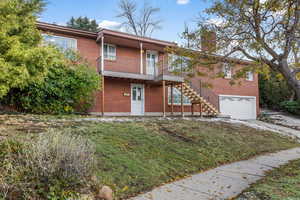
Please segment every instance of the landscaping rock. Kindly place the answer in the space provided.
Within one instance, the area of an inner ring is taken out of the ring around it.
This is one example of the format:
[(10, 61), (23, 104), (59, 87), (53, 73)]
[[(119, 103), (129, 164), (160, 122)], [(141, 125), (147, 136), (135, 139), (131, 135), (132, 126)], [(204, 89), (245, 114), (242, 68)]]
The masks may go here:
[(97, 194), (97, 199), (106, 200), (113, 200), (113, 191), (110, 187), (106, 186), (103, 186), (99, 192), (98, 196)]
[(90, 194), (83, 194), (85, 195), (80, 195), (82, 196), (78, 199), (81, 200), (95, 200), (94, 196)]

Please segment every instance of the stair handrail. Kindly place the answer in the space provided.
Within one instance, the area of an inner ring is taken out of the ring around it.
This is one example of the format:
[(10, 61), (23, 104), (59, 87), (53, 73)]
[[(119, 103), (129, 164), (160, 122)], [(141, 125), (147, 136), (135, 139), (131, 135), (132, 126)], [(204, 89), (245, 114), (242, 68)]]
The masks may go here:
[(220, 111), (219, 106), (219, 96), (210, 89), (208, 88), (202, 87), (201, 83), (199, 88), (195, 87), (192, 83), (189, 83), (189, 86), (196, 92), (197, 92), (198, 95), (203, 98), (208, 102), (214, 106), (217, 110), (218, 112)]

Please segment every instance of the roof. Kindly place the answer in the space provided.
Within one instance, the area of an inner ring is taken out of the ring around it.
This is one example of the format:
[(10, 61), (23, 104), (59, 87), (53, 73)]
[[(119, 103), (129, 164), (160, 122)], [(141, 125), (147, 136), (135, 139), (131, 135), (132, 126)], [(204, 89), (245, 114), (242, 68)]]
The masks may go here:
[(177, 46), (177, 44), (173, 42), (165, 41), (151, 38), (147, 37), (142, 37), (131, 34), (125, 33), (123, 32), (106, 29), (101, 29), (98, 33), (96, 32), (86, 31), (72, 28), (64, 26), (53, 24), (42, 22), (37, 22), (37, 27), (42, 30), (47, 31), (59, 32), (60, 33), (65, 33), (78, 36), (86, 37), (94, 39), (95, 39), (97, 42), (99, 37), (107, 35), (124, 38), (125, 39), (134, 40), (142, 42), (151, 43), (164, 46)]
[[(106, 29), (101, 29), (98, 33), (96, 32), (86, 31), (72, 28), (64, 26), (53, 24), (42, 22), (37, 22), (37, 27), (42, 30), (47, 31), (51, 31), (59, 33), (67, 34), (95, 39), (95, 41), (98, 41), (102, 35), (106, 35), (111, 36), (118, 37), (126, 39), (131, 40), (153, 44), (164, 46), (172, 47), (176, 47), (178, 46), (176, 43), (162, 40), (155, 39), (147, 37), (142, 37), (127, 33)], [(229, 58), (225, 58), (220, 55), (211, 54), (209, 55), (204, 52), (200, 51), (195, 51), (197, 52), (205, 54), (208, 56), (212, 56), (217, 58), (217, 59), (239, 63), (244, 64), (249, 64), (253, 63), (253, 62), (245, 60), (233, 58), (227, 57)], [(194, 51), (196, 50), (191, 50)]]

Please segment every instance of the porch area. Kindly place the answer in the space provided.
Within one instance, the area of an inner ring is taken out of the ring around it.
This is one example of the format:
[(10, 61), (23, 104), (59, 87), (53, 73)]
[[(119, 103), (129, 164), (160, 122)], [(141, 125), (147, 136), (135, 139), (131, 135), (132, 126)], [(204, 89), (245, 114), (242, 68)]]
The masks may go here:
[[(158, 116), (162, 117), (173, 116), (178, 116), (182, 117), (187, 116), (196, 116), (200, 117), (205, 116), (215, 116), (219, 114), (217, 109), (189, 87), (186, 83), (167, 80), (158, 81), (154, 79), (147, 79), (129, 78), (112, 76), (112, 74), (102, 75), (102, 87), (100, 96), (100, 100), (97, 104), (96, 108), (97, 112), (90, 112), (93, 114), (104, 116)], [(181, 92), (184, 95), (180, 95)]]

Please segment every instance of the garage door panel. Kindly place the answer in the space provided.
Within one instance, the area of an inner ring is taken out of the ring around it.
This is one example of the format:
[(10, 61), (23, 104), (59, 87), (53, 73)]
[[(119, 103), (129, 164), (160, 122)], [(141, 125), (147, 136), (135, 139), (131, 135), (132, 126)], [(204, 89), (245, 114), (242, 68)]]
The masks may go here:
[(222, 114), (229, 115), (233, 118), (238, 119), (245, 119), (243, 120), (250, 119), (256, 119), (256, 97), (238, 96), (237, 96), (220, 95), (220, 111)]

